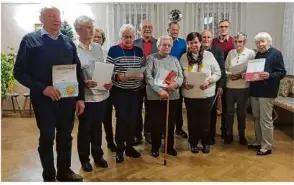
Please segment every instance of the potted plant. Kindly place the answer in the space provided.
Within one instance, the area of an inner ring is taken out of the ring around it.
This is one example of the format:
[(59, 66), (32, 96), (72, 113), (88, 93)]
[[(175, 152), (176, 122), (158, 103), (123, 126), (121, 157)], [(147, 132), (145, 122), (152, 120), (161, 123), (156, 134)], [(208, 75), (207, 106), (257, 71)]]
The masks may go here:
[(16, 56), (14, 52), (14, 49), (10, 47), (7, 47), (11, 50), (9, 52), (5, 53), (6, 52), (1, 52), (1, 98), (5, 98), (7, 94), (8, 93), (13, 91), (14, 81), (15, 80), (13, 76), (13, 69)]

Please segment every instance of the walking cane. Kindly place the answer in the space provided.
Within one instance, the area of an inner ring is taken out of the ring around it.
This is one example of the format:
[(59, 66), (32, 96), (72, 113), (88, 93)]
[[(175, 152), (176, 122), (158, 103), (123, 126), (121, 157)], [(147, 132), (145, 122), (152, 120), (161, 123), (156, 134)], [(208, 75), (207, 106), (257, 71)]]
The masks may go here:
[(217, 98), (218, 100), (219, 95), (218, 91), (213, 101), (212, 105), (210, 109), (211, 110), (214, 105), (214, 104), (216, 101)]
[(167, 163), (167, 159), (166, 161), (167, 155), (167, 146), (168, 142), (167, 144), (168, 138), (168, 126), (169, 118), (168, 120), (169, 116), (169, 96), (167, 99), (166, 117), (166, 127), (165, 136), (165, 140), (164, 144), (165, 142), (164, 157), (164, 165), (168, 164)]

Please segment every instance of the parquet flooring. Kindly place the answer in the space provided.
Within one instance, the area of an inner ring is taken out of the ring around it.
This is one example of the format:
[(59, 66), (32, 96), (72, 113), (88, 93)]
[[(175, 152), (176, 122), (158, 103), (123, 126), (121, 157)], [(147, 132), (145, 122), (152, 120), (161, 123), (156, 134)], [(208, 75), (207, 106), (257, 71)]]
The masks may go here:
[[(279, 129), (275, 129), (274, 136), (274, 150), (272, 155), (266, 156), (256, 156), (254, 151), (250, 151), (245, 147), (238, 144), (237, 130), (235, 122), (235, 141), (233, 145), (226, 146), (222, 144), (218, 135), (217, 142), (212, 148), (211, 153), (207, 154), (193, 154), (189, 151), (187, 140), (176, 136), (175, 145), (179, 155), (177, 157), (169, 156), (167, 166), (163, 166), (163, 154), (157, 159), (150, 156), (150, 145), (145, 143), (136, 147), (142, 153), (142, 157), (138, 159), (133, 159), (126, 157), (122, 164), (115, 164), (115, 154), (108, 150), (106, 146), (105, 136), (103, 134), (103, 142), (104, 156), (110, 167), (106, 169), (96, 168), (90, 173), (86, 173), (81, 170), (77, 152), (77, 122), (73, 132), (72, 170), (79, 173), (84, 177), (84, 181), (100, 181), (104, 182), (117, 181), (164, 181), (168, 182), (175, 181), (214, 181), (218, 182), (231, 181), (293, 181), (293, 138)], [(42, 170), (37, 150), (38, 140), (38, 130), (34, 118), (4, 117), (2, 121), (2, 165), (1, 169), (2, 181), (42, 181), (41, 175)], [(247, 137), (249, 141), (254, 141), (254, 131), (252, 119), (249, 115), (247, 121)], [(184, 129), (187, 130), (186, 125), (186, 119), (184, 114)], [(293, 129), (293, 127), (286, 127), (282, 126), (286, 130)], [(218, 134), (220, 126), (218, 122), (217, 129)]]

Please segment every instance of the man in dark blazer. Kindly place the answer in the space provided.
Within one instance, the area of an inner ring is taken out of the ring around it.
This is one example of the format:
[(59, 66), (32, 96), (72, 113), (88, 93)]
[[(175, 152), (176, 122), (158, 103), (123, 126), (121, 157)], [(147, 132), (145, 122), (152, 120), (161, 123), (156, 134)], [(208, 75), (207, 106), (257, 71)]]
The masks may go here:
[[(157, 44), (156, 45), (157, 41), (158, 40), (153, 37), (152, 38), (153, 27), (150, 21), (145, 19), (140, 25), (140, 28), (142, 36), (141, 38), (134, 41), (134, 45), (139, 47), (143, 50), (145, 59), (151, 54), (155, 53), (158, 51)], [(137, 127), (135, 132), (136, 132), (134, 140), (134, 145), (136, 145), (141, 144), (143, 139), (142, 135), (143, 127), (143, 121), (142, 114), (143, 100), (144, 102), (145, 108), (144, 135), (146, 140), (150, 145), (151, 143), (151, 131), (150, 125), (148, 122), (148, 107), (146, 99), (146, 91), (145, 87), (146, 85), (145, 83), (141, 90), (140, 106), (140, 110), (141, 110), (138, 115), (138, 122)]]
[[(224, 87), (226, 83), (225, 64), (224, 58), (224, 54), (223, 50), (219, 47), (215, 45), (212, 44), (213, 38), (212, 34), (210, 31), (206, 30), (201, 33), (202, 41), (202, 47), (203, 47), (208, 51), (209, 51), (213, 54), (219, 65), (221, 70), (222, 76), (221, 74), (221, 79), (217, 82), (216, 87), (216, 97), (218, 94), (218, 96), (222, 95), (223, 91), (223, 87)], [(211, 112), (210, 125), (210, 145), (216, 144), (215, 143), (216, 128), (217, 114), (217, 101), (215, 101), (212, 108)]]

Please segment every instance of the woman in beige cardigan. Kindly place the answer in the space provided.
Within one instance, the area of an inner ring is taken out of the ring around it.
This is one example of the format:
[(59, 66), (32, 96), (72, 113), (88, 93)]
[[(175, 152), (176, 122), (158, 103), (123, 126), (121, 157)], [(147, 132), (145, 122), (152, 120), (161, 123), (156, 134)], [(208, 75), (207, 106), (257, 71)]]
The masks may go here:
[[(202, 153), (210, 153), (209, 139), (210, 117), (210, 113), (214, 98), (215, 93), (216, 83), (221, 77), (221, 71), (219, 66), (216, 60), (211, 52), (205, 50), (201, 47), (201, 43), (202, 39), (200, 34), (196, 32), (193, 32), (188, 35), (186, 40), (188, 45), (188, 52), (181, 57), (181, 64), (183, 71), (184, 76), (184, 80), (182, 92), (186, 106), (187, 110), (189, 141), (192, 153), (198, 153), (199, 149), (197, 145), (200, 139), (203, 146)], [(201, 85), (196, 85), (188, 84), (187, 80), (188, 72), (200, 72), (205, 73), (206, 77), (205, 82)]]

